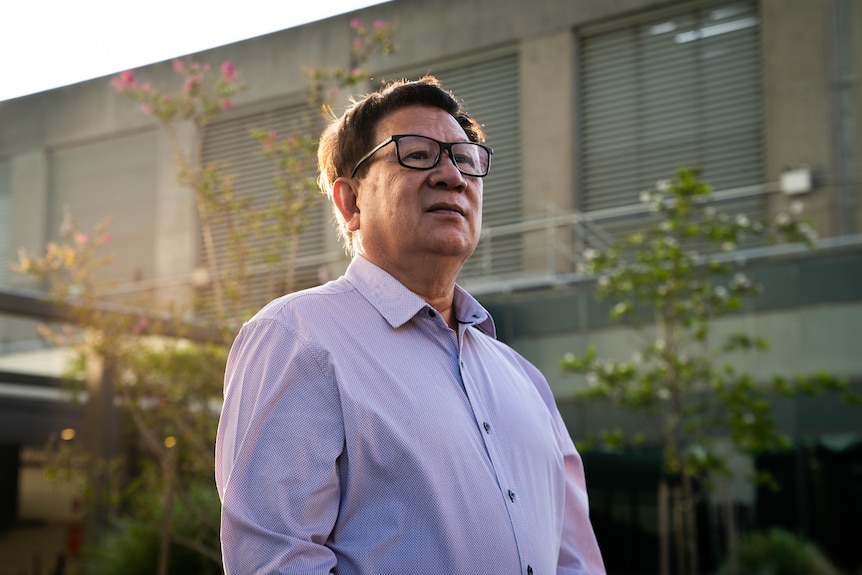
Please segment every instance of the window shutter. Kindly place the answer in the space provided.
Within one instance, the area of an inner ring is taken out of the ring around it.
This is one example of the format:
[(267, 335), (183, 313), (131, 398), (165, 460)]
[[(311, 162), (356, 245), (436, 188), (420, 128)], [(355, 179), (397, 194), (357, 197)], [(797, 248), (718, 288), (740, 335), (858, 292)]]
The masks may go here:
[[(304, 104), (297, 104), (215, 121), (207, 127), (204, 138), (203, 157), (206, 163), (215, 162), (222, 166), (224, 173), (234, 175), (234, 193), (240, 197), (253, 198), (253, 207), (262, 207), (273, 201), (278, 194), (274, 181), (274, 162), (263, 157), (261, 145), (251, 136), (255, 129), (274, 130), (282, 138), (301, 133), (306, 134), (311, 111)], [(325, 250), (326, 233), (336, 233), (328, 223), (326, 207), (322, 195), (308, 214), (308, 223), (300, 235), (293, 285), (293, 291), (319, 284), (319, 270)], [(261, 261), (255, 262), (259, 269), (243, 292), (243, 299), (252, 307), (263, 305), (272, 296), (282, 295), (288, 287), (285, 278), (273, 278)], [(223, 222), (213, 222), (213, 236), (217, 257), (223, 263), (228, 256), (227, 224)], [(257, 244), (250, 246), (252, 254), (260, 254), (267, 238), (258, 238)], [(206, 258), (203, 242), (199, 242), (199, 261), (205, 266)], [(272, 281), (276, 287), (276, 293), (272, 294)]]
[[(716, 191), (760, 184), (764, 176), (764, 158), (762, 140), (761, 80), (758, 13), (754, 2), (697, 4), (687, 11), (661, 16), (654, 13), (622, 25), (583, 30), (580, 36), (582, 133), (580, 210), (587, 212), (638, 203), (639, 193), (654, 186), (657, 181), (671, 178), (680, 165), (701, 167), (701, 175)], [(764, 211), (764, 197), (734, 201), (725, 208), (760, 216)], [(620, 221), (599, 223), (613, 235), (632, 226)]]
[[(487, 228), (521, 221), (523, 217), (522, 200), (522, 177), (520, 121), (520, 91), (517, 53), (507, 53), (460, 65), (441, 64), (430, 68), (430, 73), (437, 77), (444, 86), (465, 102), (468, 113), (481, 123), (486, 133), (487, 142), (494, 150), (490, 173), (484, 178), (483, 226)], [(522, 271), (522, 249), (519, 235), (492, 239), (492, 245), (483, 239), (461, 273), (461, 279), (479, 277), (486, 275), (512, 275)]]

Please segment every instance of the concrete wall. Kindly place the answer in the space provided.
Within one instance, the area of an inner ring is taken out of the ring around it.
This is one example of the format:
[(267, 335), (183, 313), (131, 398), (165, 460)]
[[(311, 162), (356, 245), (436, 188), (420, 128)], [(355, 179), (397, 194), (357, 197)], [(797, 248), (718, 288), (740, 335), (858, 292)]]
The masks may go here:
[[(821, 233), (830, 235), (858, 233), (862, 216), (860, 180), (858, 176), (860, 135), (859, 104), (862, 100), (862, 84), (859, 80), (862, 69), (858, 32), (862, 27), (862, 8), (857, 1), (766, 0), (762, 2), (763, 40), (765, 136), (768, 181), (776, 181), (782, 170), (807, 165), (814, 171), (816, 190), (802, 198)], [(795, 199), (776, 196), (773, 210), (786, 209), (787, 203)]]

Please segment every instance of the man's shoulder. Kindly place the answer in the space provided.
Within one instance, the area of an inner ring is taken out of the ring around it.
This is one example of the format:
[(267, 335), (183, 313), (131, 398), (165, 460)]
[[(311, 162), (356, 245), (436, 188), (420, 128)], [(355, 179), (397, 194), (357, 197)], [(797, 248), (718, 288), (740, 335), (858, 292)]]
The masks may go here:
[(337, 280), (331, 281), (324, 284), (284, 295), (271, 301), (253, 316), (250, 322), (271, 320), (292, 322), (298, 319), (322, 319), (326, 316), (337, 313), (341, 307), (356, 305), (352, 301), (357, 291), (343, 276)]

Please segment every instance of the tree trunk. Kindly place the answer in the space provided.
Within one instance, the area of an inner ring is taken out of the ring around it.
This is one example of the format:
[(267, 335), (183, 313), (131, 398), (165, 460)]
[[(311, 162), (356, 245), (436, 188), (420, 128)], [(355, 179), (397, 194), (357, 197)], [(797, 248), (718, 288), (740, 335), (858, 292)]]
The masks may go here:
[(686, 564), (685, 531), (684, 513), (681, 487), (675, 487), (673, 491), (673, 510), (674, 532), (675, 547), (677, 566), (677, 574), (682, 575), (687, 575)]
[(682, 504), (686, 545), (686, 552), (691, 575), (699, 575), (699, 556), (695, 503), (694, 498), (694, 491), (691, 478), (687, 475), (683, 473), (682, 482)]
[(726, 542), (728, 561), (728, 571), (727, 575), (738, 575), (738, 560), (736, 548), (737, 538), (734, 511), (734, 504), (732, 494), (729, 485), (725, 487), (725, 506), (724, 504), (725, 514)]
[(670, 542), (669, 509), (670, 499), (669, 488), (666, 479), (662, 478), (659, 482), (658, 487), (658, 507), (659, 539), (659, 575), (670, 575)]
[(158, 575), (168, 575), (169, 560), (171, 540), (172, 522), (173, 494), (176, 463), (176, 447), (168, 447), (167, 451), (164, 455), (163, 464), (163, 474), (165, 483), (163, 505), (163, 515), (160, 538), (160, 543), (158, 563)]

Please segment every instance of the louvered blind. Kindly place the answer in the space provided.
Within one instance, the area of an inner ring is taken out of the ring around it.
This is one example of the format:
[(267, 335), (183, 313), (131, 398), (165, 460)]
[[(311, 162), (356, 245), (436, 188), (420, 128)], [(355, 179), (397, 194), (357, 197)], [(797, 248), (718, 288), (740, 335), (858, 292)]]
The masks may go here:
[[(483, 227), (491, 227), (521, 221), (523, 217), (522, 200), (522, 169), (520, 147), (520, 92), (517, 53), (507, 53), (461, 65), (440, 64), (429, 69), (442, 83), (464, 102), (469, 113), (481, 123), (486, 133), (488, 144), (494, 148), (490, 173), (484, 180)], [(516, 274), (522, 270), (522, 246), (520, 236), (496, 238), (491, 246), (482, 241), (462, 271), (461, 279), (493, 275)]]
[[(651, 188), (658, 180), (669, 179), (680, 165), (701, 166), (702, 176), (716, 191), (763, 183), (764, 159), (762, 139), (761, 78), (759, 35), (760, 27), (756, 3), (748, 2), (698, 3), (683, 12), (642, 17), (623, 25), (583, 30), (580, 35), (581, 74), (582, 162), (580, 209), (590, 211), (638, 203), (639, 192)], [(735, 200), (727, 209), (758, 215), (764, 212), (764, 199)], [(617, 234), (631, 227), (624, 222), (608, 222), (610, 231)]]
[[(281, 138), (296, 134), (308, 134), (311, 111), (303, 103), (216, 121), (208, 126), (205, 133), (203, 150), (204, 162), (218, 162), (223, 172), (234, 176), (234, 190), (238, 197), (253, 198), (253, 207), (258, 208), (271, 204), (278, 195), (274, 180), (274, 162), (263, 157), (261, 145), (250, 135), (255, 129), (274, 130)], [(328, 224), (326, 206), (321, 195), (308, 213), (308, 223), (301, 233), (292, 289), (297, 290), (319, 284), (319, 271), (325, 251), (325, 234), (336, 234), (335, 230)], [(272, 296), (282, 295), (282, 290), (290, 289), (285, 278), (273, 278), (261, 261), (255, 261), (258, 271), (241, 295), (249, 309), (258, 307)], [(226, 222), (214, 222), (213, 236), (217, 256), (221, 262), (228, 258), (228, 232)], [(262, 237), (250, 246), (252, 254), (261, 255), (265, 243), (274, 239)], [(206, 261), (203, 242), (200, 242), (199, 261), (203, 266)], [(275, 286), (275, 293), (271, 288), (273, 281)]]

